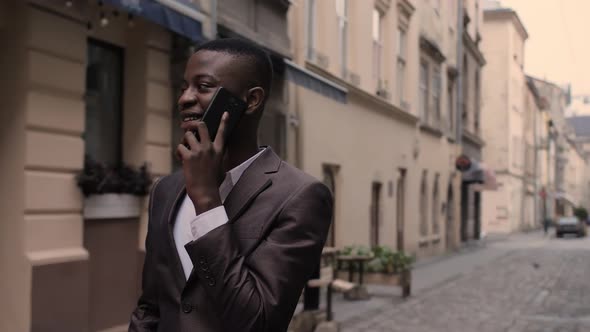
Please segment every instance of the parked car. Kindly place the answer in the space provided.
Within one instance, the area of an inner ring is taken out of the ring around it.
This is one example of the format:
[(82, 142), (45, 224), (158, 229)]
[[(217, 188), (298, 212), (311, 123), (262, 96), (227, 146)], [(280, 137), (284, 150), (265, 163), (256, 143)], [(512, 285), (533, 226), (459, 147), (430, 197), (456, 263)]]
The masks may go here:
[(562, 217), (557, 220), (556, 226), (556, 236), (561, 237), (565, 234), (569, 233), (570, 234), (575, 234), (579, 237), (585, 237), (587, 233), (587, 227), (586, 223), (580, 220), (576, 217)]

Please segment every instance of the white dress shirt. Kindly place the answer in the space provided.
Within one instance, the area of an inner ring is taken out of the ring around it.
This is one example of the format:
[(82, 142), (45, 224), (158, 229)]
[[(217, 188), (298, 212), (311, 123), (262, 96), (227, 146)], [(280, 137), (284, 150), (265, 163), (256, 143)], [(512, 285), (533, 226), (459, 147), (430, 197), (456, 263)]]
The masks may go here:
[[(181, 262), (186, 280), (190, 276), (193, 266), (192, 262), (184, 246), (188, 243), (197, 239), (218, 227), (227, 223), (228, 217), (223, 205), (205, 212), (197, 216), (192, 202), (189, 197), (185, 194), (174, 224), (173, 234), (176, 246)], [(223, 181), (219, 188), (220, 197), (223, 203), (232, 189), (244, 172), (264, 150), (262, 150), (241, 164), (227, 172)]]

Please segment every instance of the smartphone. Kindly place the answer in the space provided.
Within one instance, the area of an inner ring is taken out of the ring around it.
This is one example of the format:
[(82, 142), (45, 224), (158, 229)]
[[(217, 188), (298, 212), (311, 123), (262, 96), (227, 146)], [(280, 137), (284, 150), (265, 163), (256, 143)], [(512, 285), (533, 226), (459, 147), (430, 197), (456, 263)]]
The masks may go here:
[[(247, 103), (221, 86), (215, 93), (210, 103), (203, 116), (203, 121), (206, 125), (209, 133), (211, 141), (214, 141), (220, 124), (222, 116), (225, 112), (229, 112), (229, 117), (226, 123), (224, 139), (227, 139), (243, 114), (247, 108)], [(194, 132), (195, 136), (200, 140), (198, 133)]]

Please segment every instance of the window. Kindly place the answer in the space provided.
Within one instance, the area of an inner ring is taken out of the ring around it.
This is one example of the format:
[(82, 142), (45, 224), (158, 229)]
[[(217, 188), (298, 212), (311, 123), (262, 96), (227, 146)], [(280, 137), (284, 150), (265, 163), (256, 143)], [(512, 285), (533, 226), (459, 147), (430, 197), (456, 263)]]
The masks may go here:
[(435, 176), (435, 180), (433, 190), (433, 194), (431, 210), (432, 210), (431, 214), (432, 220), (432, 229), (434, 234), (439, 234), (440, 227), (439, 222), (439, 193), (438, 186), (439, 176), (437, 173)]
[(428, 91), (429, 85), (429, 66), (427, 61), (423, 60), (420, 63), (420, 101), (419, 99), (420, 105), (420, 117), (424, 123), (428, 123), (428, 111), (429, 89)]
[(316, 15), (315, 0), (308, 0), (307, 3), (307, 57), (309, 61), (315, 58), (315, 41)]
[(462, 85), (463, 89), (462, 104), (462, 119), (464, 128), (469, 128), (467, 121), (469, 120), (468, 100), (469, 86), (468, 64), (467, 59), (465, 55), (463, 62), (463, 80)]
[(428, 235), (428, 215), (427, 210), (428, 212), (427, 197), (427, 171), (423, 171), (421, 182), (420, 195), (420, 199), (419, 203), (420, 209), (419, 214), (420, 212), (420, 235), (424, 237)]
[(345, 77), (347, 70), (347, 40), (348, 18), (348, 0), (336, 0), (336, 9), (338, 21), (339, 39), (340, 55), (340, 59), (342, 74)]
[(447, 127), (448, 131), (451, 136), (455, 136), (453, 135), (454, 127), (454, 120), (455, 122), (454, 113), (455, 106), (454, 104), (455, 100), (454, 95), (454, 80), (450, 77), (448, 77), (447, 92), (448, 96), (447, 97), (448, 106), (447, 107), (447, 121), (448, 119)]
[(97, 161), (111, 165), (119, 165), (122, 160), (122, 106), (123, 62), (123, 50), (115, 46), (106, 43), (93, 40), (89, 40), (87, 54), (86, 81), (86, 93), (85, 97), (86, 113), (84, 138), (85, 142), (85, 153), (92, 158)]
[(382, 14), (376, 7), (373, 11), (373, 24), (372, 28), (373, 50), (373, 73), (375, 78), (379, 79), (381, 75), (381, 69), (382, 47)]
[(475, 98), (474, 99), (474, 129), (475, 133), (479, 133), (480, 129), (480, 93), (481, 95), (480, 86), (480, 73), (478, 69), (475, 73), (475, 83), (474, 90), (475, 88), (474, 94)]
[(398, 27), (397, 32), (397, 72), (396, 79), (397, 99), (401, 108), (403, 109), (405, 104), (404, 95), (405, 76), (406, 58), (406, 47), (407, 39), (406, 30), (401, 27)]
[(441, 66), (433, 57), (428, 54), (422, 54), (420, 62), (419, 83), (419, 98), (420, 116), (422, 124), (435, 128), (440, 129), (441, 115), (441, 91), (442, 87)]
[(441, 110), (440, 100), (441, 98), (441, 84), (442, 86), (441, 78), (441, 74), (440, 67), (441, 66), (437, 65), (433, 67), (432, 94), (432, 105), (434, 113), (433, 117), (431, 117), (433, 126), (438, 128), (440, 124)]

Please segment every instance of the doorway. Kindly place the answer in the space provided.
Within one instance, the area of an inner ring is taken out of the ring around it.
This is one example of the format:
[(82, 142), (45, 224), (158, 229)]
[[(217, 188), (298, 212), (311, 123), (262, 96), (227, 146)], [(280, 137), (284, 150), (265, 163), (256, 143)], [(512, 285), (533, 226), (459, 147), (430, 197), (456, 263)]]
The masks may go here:
[(445, 241), (446, 249), (448, 250), (452, 249), (454, 228), (455, 210), (454, 196), (452, 183), (449, 183), (448, 187), (447, 196), (446, 216), (445, 233)]
[(323, 183), (329, 188), (332, 193), (333, 199), (333, 205), (332, 218), (328, 235), (326, 242), (326, 246), (335, 247), (336, 245), (336, 238), (335, 233), (337, 225), (336, 224), (336, 207), (337, 197), (336, 174), (340, 166), (332, 165), (326, 165), (326, 163), (323, 167)]
[(404, 243), (405, 205), (405, 185), (406, 169), (399, 169), (396, 187), (396, 233), (397, 251), (404, 251)]
[(370, 243), (371, 247), (375, 247), (379, 245), (380, 221), (380, 212), (381, 208), (380, 206), (381, 196), (381, 192), (382, 184), (379, 182), (373, 182), (372, 187), (370, 215)]

